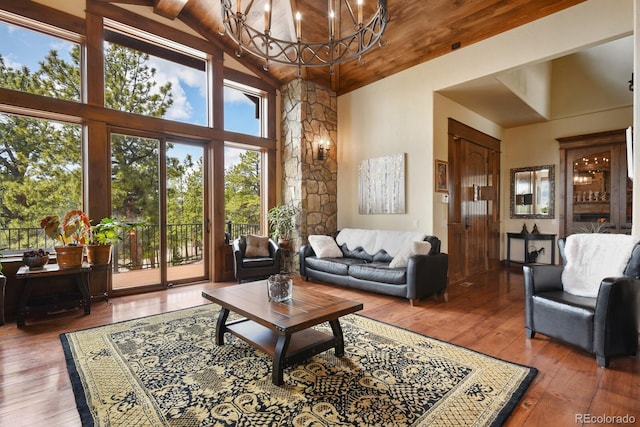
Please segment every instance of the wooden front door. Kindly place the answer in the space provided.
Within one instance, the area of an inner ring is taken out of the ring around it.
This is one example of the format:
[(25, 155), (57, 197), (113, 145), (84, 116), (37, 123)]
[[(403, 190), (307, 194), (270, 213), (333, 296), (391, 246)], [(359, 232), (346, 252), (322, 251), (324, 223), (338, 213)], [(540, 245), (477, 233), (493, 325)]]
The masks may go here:
[(448, 228), (449, 276), (452, 281), (461, 280), (470, 275), (490, 270), (498, 267), (500, 238), (499, 231), (499, 141), (491, 137), (450, 119), (449, 130), (450, 197)]

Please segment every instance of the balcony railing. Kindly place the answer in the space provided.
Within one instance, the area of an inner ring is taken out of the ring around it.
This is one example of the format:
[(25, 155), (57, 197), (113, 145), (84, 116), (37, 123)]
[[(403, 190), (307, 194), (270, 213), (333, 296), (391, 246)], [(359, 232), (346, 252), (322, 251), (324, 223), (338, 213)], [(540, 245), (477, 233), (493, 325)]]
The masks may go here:
[(230, 221), (226, 221), (226, 235), (229, 242), (231, 242), (237, 238), (243, 235), (252, 234), (260, 234), (260, 224), (240, 223), (233, 223)]
[[(121, 240), (118, 244), (114, 245), (112, 258), (114, 271), (122, 271), (157, 268), (160, 263), (160, 227), (156, 225), (143, 225), (121, 236)], [(190, 264), (203, 261), (204, 245), (203, 224), (167, 224), (167, 263), (174, 266)], [(52, 252), (56, 242), (46, 236), (40, 228), (10, 228), (0, 230), (0, 253), (6, 256), (21, 256), (24, 251), (41, 248), (48, 250)], [(229, 221), (226, 225), (226, 234), (230, 242), (241, 235), (260, 233), (260, 224), (233, 223)]]

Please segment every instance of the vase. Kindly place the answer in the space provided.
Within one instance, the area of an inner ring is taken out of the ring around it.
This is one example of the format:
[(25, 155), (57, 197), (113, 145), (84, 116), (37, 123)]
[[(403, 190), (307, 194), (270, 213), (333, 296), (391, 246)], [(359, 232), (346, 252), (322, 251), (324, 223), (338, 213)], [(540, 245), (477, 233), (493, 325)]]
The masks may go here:
[(95, 265), (99, 266), (108, 265), (111, 261), (112, 245), (87, 245), (87, 260), (91, 265)]
[(84, 250), (84, 246), (63, 246), (55, 248), (56, 252), (56, 257), (58, 265), (60, 269), (77, 268), (82, 266), (83, 260)]

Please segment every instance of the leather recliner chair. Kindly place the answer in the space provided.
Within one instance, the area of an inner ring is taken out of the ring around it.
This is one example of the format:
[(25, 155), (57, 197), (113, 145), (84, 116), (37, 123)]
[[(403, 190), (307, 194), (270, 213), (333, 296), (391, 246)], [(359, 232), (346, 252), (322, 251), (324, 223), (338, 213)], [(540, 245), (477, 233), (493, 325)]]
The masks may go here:
[[(523, 266), (525, 291), (525, 329), (527, 338), (534, 338), (536, 332), (578, 347), (595, 355), (598, 366), (608, 367), (610, 357), (618, 355), (636, 355), (638, 343), (638, 333), (636, 324), (637, 310), (637, 297), (640, 287), (640, 245), (637, 244), (624, 272), (624, 277), (614, 278), (603, 278), (596, 298), (577, 296), (564, 292), (561, 277), (563, 267), (555, 265), (527, 265)], [(563, 261), (566, 265), (564, 251), (564, 239), (559, 239), (558, 244)]]
[(234, 263), (235, 276), (238, 283), (250, 279), (259, 279), (266, 278), (271, 275), (278, 274), (281, 270), (281, 250), (275, 241), (269, 238), (269, 256), (249, 257), (245, 257), (246, 245), (246, 236), (242, 236), (233, 241)]

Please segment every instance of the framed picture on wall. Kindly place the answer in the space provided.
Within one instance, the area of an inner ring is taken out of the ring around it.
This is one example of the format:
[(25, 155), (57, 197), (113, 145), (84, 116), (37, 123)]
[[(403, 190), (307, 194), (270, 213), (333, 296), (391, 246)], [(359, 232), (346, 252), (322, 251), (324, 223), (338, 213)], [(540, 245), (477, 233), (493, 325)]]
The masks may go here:
[(448, 193), (449, 190), (448, 185), (449, 178), (448, 175), (448, 163), (444, 161), (435, 159), (435, 192)]

